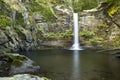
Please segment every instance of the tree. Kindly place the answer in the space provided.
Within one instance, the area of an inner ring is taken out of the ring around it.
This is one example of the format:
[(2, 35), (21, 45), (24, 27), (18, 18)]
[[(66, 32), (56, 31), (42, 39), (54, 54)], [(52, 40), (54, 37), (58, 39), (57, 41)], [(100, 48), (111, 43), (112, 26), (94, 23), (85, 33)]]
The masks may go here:
[(120, 12), (120, 1), (118, 0), (107, 0), (103, 2), (102, 2), (98, 8), (98, 11), (102, 11), (106, 18), (107, 18), (113, 23), (120, 28), (120, 24), (118, 23), (117, 23), (116, 19), (118, 19), (118, 16)]

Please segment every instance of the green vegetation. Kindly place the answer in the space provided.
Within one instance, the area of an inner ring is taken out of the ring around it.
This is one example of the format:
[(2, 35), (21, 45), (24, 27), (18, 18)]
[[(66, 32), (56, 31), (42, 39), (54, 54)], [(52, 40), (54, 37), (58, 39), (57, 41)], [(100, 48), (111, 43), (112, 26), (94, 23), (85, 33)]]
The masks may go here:
[[(43, 17), (44, 15), (44, 17), (47, 21), (51, 21), (55, 20), (56, 16), (54, 10), (52, 9), (52, 5), (53, 6), (49, 0), (35, 0), (30, 3), (31, 7), (30, 8), (30, 12), (34, 13), (32, 12), (39, 12)], [(36, 5), (37, 5), (37, 6), (36, 7)]]
[[(30, 40), (29, 45), (32, 46), (35, 44), (31, 43), (35, 41), (37, 43), (42, 42), (42, 40), (56, 40), (60, 39), (65, 40), (70, 40), (73, 38), (73, 34), (72, 27), (68, 28), (64, 27), (65, 24), (62, 23), (69, 17), (67, 17), (68, 15), (71, 19), (72, 15), (72, 12), (79, 12), (77, 13), (81, 14), (83, 10), (89, 10), (94, 8), (95, 9), (99, 11), (95, 13), (103, 16), (103, 21), (97, 24), (99, 25), (95, 26), (91, 26), (94, 27), (93, 31), (89, 30), (81, 31), (78, 35), (86, 40), (83, 40), (90, 44), (97, 42), (102, 44), (106, 44), (106, 40), (108, 40), (109, 42), (111, 34), (115, 26), (118, 26), (116, 27), (120, 28), (119, 18), (120, 8), (120, 4), (119, 0), (33, 0), (27, 1), (21, 0), (1, 0), (0, 3), (0, 27), (1, 31), (5, 34), (8, 40), (8, 44), (4, 44), (12, 50), (8, 45), (15, 46), (13, 47), (16, 48), (20, 48), (25, 46), (26, 48), (28, 45), (26, 39), (26, 35)], [(57, 25), (64, 24), (63, 25), (58, 27), (61, 27), (57, 29), (59, 29), (64, 30), (58, 32), (53, 30), (53, 32), (48, 30), (48, 31), (49, 32), (42, 30), (46, 28), (46, 26), (38, 25), (36, 24), (40, 24), (42, 23), (48, 25), (49, 29), (54, 26), (50, 25), (57, 23), (55, 28), (57, 28)], [(119, 44), (118, 37), (118, 33), (115, 37), (114, 41), (113, 46), (118, 46)], [(62, 10), (61, 12), (57, 10), (57, 9), (55, 8), (59, 6), (61, 6)], [(67, 11), (68, 8), (71, 12), (71, 13), (67, 14), (63, 13), (62, 12)], [(68, 25), (68, 24), (73, 21), (70, 19), (67, 24)], [(19, 43), (21, 45), (18, 47)], [(101, 4), (98, 3), (102, 2), (101, 3)], [(71, 25), (70, 23), (69, 27)], [(100, 18), (102, 17), (97, 17)], [(16, 34), (15, 36), (13, 35)]]
[(99, 46), (99, 48), (102, 44), (102, 47), (105, 40), (102, 38), (98, 37), (94, 37), (90, 39), (85, 41), (87, 43), (85, 44), (96, 46), (96, 47)]
[(68, 39), (68, 40), (72, 38), (73, 37), (73, 33), (71, 29), (69, 30), (65, 31), (67, 32), (61, 33), (63, 32), (59, 33), (55, 33), (51, 32), (46, 34), (44, 37), (48, 40), (53, 40), (64, 39)]
[(85, 30), (87, 31), (82, 31), (78, 34), (82, 37), (86, 38), (90, 39), (88, 38), (94, 38), (92, 37), (96, 34), (94, 32), (90, 31)]
[[(94, 29), (93, 31), (84, 30), (86, 31), (81, 31), (79, 34), (81, 38), (83, 38), (82, 42), (85, 44), (94, 46), (99, 47), (101, 47), (101, 45), (104, 46), (102, 45), (106, 46), (104, 44), (106, 40), (104, 39), (103, 38), (103, 37), (96, 34), (95, 33)], [(100, 31), (100, 33), (101, 33), (101, 32)]]
[(18, 55), (17, 57), (17, 54), (12, 55), (10, 54), (4, 54), (6, 58), (9, 58), (13, 60), (12, 63), (12, 65), (17, 66), (15, 67), (20, 66), (21, 66), (24, 60), (26, 60), (28, 59), (24, 56), (22, 56)]
[(75, 2), (74, 0), (73, 4), (74, 12), (79, 12), (87, 9), (91, 9), (97, 6), (98, 2), (98, 0), (78, 0)]
[(119, 34), (115, 36), (113, 41), (110, 42), (114, 44), (110, 45), (114, 47), (119, 47), (120, 46), (120, 42), (119, 38), (120, 40), (120, 35)]
[(0, 17), (0, 28), (6, 29), (5, 28), (7, 27), (5, 26), (10, 26), (11, 23), (10, 18), (4, 15), (3, 15), (1, 16)]
[(0, 4), (3, 9), (2, 8), (0, 11), (0, 28), (5, 29), (6, 26), (10, 26), (11, 22), (9, 15), (8, 17), (9, 14), (6, 12), (4, 12), (3, 8), (4, 9), (8, 11), (10, 11), (10, 9), (9, 9), (7, 4), (6, 4), (2, 1), (0, 1)]

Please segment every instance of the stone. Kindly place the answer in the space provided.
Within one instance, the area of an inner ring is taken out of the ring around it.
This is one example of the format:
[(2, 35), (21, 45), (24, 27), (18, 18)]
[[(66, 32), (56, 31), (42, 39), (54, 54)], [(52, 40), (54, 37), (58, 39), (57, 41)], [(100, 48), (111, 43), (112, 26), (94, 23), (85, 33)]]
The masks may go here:
[(115, 57), (118, 58), (120, 58), (120, 52), (116, 52), (118, 53), (115, 53)]
[(0, 57), (0, 76), (13, 75), (13, 74), (26, 73), (31, 73), (35, 74), (39, 73), (40, 67), (41, 66), (36, 65), (35, 62), (26, 57), (22, 55), (16, 54), (12, 54), (8, 53), (10, 54), (1, 54)]
[(0, 77), (0, 80), (51, 80), (44, 77), (41, 77), (33, 75), (27, 74), (19, 74), (15, 75), (11, 77)]

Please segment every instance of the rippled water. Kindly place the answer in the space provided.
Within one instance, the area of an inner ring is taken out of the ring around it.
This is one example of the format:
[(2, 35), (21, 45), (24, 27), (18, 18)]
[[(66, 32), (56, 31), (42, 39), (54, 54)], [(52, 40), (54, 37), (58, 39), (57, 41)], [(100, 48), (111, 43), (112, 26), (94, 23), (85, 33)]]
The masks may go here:
[(45, 76), (52, 79), (53, 80), (120, 80), (120, 59), (115, 58), (113, 55), (106, 53), (97, 53), (95, 52), (99, 50), (86, 49), (88, 50), (77, 51), (63, 50), (43, 50), (31, 52), (26, 52), (28, 53), (23, 52), (23, 54), (24, 54), (36, 62), (41, 67), (40, 76)]

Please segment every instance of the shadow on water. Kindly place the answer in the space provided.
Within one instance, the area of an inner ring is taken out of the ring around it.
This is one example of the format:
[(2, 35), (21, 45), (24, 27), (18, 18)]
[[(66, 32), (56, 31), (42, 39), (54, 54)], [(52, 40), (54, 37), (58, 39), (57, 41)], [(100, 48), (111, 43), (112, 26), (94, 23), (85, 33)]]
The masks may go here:
[(95, 52), (99, 50), (87, 49), (85, 50), (80, 51), (62, 50), (43, 50), (30, 52), (28, 53), (24, 52), (20, 53), (23, 54), (27, 56), (38, 64), (41, 68), (40, 72), (40, 76), (45, 76), (52, 79), (53, 80), (120, 80), (120, 60), (115, 58), (114, 56), (107, 53), (105, 53), (99, 54)]

